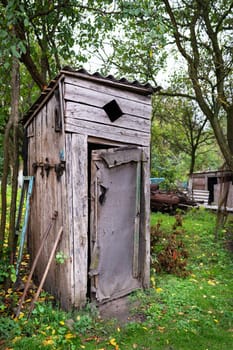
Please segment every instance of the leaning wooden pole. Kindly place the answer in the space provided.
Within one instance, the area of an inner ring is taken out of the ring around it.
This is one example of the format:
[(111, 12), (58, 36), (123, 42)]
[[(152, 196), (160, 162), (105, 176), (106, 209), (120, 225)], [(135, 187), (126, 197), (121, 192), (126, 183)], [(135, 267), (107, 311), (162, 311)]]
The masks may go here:
[(45, 270), (39, 286), (37, 291), (33, 299), (29, 310), (28, 317), (29, 319), (34, 308), (35, 303), (37, 300), (40, 294), (44, 284), (46, 278), (50, 267), (56, 250), (58, 244), (61, 237), (63, 231), (63, 227), (61, 227), (58, 233), (52, 250)]
[(20, 300), (16, 313), (16, 317), (17, 319), (19, 315), (29, 287), (30, 285), (31, 280), (41, 253), (44, 246), (44, 244), (55, 221), (57, 217), (57, 213), (56, 210), (45, 232), (41, 241), (41, 243), (38, 250), (32, 266), (31, 269), (31, 270), (26, 283), (23, 294)]

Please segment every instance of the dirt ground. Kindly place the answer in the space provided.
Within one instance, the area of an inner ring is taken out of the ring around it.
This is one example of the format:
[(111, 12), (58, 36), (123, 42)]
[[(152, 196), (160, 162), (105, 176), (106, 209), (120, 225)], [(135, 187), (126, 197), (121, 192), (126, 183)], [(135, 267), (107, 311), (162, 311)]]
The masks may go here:
[(99, 313), (101, 318), (106, 319), (116, 319), (119, 323), (120, 324), (124, 324), (130, 322), (141, 322), (143, 321), (143, 317), (140, 313), (134, 312), (138, 305), (138, 302), (133, 302), (126, 296), (98, 306)]

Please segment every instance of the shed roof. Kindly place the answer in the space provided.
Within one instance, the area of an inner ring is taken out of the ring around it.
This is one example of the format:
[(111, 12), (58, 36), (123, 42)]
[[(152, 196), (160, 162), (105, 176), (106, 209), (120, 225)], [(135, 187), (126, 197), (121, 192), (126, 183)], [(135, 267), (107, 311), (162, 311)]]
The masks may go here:
[(125, 90), (131, 91), (137, 93), (141, 95), (150, 95), (155, 92), (162, 88), (158, 86), (154, 87), (149, 83), (142, 84), (138, 80), (130, 81), (123, 77), (124, 78), (117, 79), (112, 75), (104, 76), (98, 72), (92, 74), (88, 72), (83, 68), (76, 70), (68, 66), (65, 66), (54, 79), (49, 82), (48, 86), (44, 89), (39, 97), (31, 107), (26, 114), (23, 119), (23, 125), (27, 122), (38, 108), (47, 100), (47, 96), (55, 89), (61, 77), (67, 75), (77, 77), (82, 79), (89, 80), (106, 85), (113, 86)]
[(206, 177), (222, 177), (227, 175), (231, 175), (233, 174), (231, 170), (225, 170), (219, 169), (217, 170), (211, 170), (196, 172), (191, 174), (192, 179), (193, 178)]

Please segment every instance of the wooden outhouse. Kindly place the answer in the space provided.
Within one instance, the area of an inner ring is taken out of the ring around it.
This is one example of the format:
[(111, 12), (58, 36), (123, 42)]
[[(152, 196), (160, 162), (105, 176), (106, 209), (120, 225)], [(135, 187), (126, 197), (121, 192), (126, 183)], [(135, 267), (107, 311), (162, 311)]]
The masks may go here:
[(54, 259), (45, 282), (44, 288), (55, 296), (63, 308), (82, 307), (89, 300), (99, 303), (104, 303), (128, 294), (135, 289), (149, 287), (150, 238), (149, 233), (150, 195), (149, 173), (151, 100), (150, 96), (154, 90), (149, 84), (143, 85), (136, 81), (131, 83), (125, 79), (118, 80), (111, 76), (104, 77), (97, 73), (90, 74), (83, 70), (76, 71), (65, 67), (48, 86), (28, 112), (24, 119), (26, 139), (25, 175), (34, 176), (34, 185), (31, 201), (28, 234), (28, 248), (33, 262), (43, 237), (52, 221), (53, 225), (45, 241), (35, 272), (35, 278), (40, 281), (49, 259), (58, 232), (62, 226), (63, 231), (57, 251), (62, 257), (62, 263)]

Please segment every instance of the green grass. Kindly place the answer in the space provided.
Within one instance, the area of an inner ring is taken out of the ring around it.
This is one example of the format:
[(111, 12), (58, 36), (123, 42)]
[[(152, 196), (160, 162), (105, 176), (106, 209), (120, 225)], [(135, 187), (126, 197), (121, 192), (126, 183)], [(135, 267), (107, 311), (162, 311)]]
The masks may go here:
[[(30, 350), (51, 349), (61, 349), (74, 350), (79, 349), (94, 350), (130, 350), (134, 349), (147, 350), (233, 350), (233, 259), (224, 247), (224, 241), (214, 242), (215, 215), (202, 210), (192, 210), (184, 216), (182, 238), (189, 253), (187, 269), (189, 273), (187, 277), (183, 278), (168, 274), (156, 274), (153, 270), (151, 276), (153, 287), (146, 291), (138, 291), (129, 296), (133, 306), (136, 299), (139, 305), (131, 310), (133, 314), (140, 315), (144, 322), (131, 322), (125, 325), (120, 325), (116, 320), (104, 321), (99, 318), (97, 313), (89, 308), (81, 312), (67, 314), (57, 308), (52, 307), (51, 303), (42, 303), (38, 304), (32, 318), (27, 321), (24, 315), (19, 321), (0, 319), (0, 335), (4, 340), (3, 349), (26, 349)], [(173, 216), (152, 213), (151, 224), (155, 225), (160, 219), (162, 229), (170, 233), (175, 220)], [(68, 328), (72, 322), (72, 331)]]

